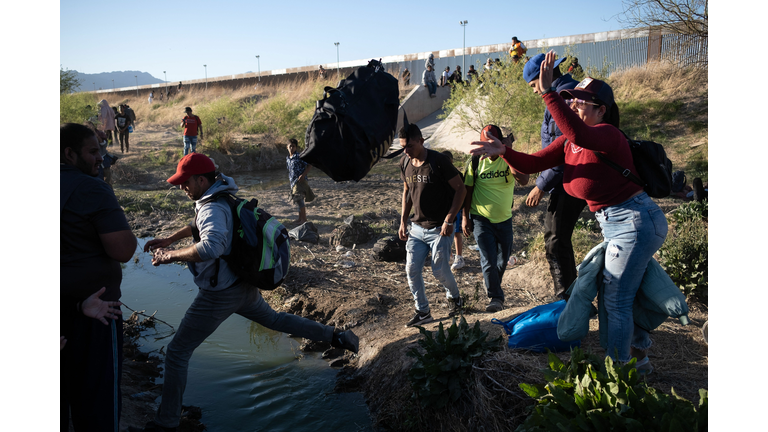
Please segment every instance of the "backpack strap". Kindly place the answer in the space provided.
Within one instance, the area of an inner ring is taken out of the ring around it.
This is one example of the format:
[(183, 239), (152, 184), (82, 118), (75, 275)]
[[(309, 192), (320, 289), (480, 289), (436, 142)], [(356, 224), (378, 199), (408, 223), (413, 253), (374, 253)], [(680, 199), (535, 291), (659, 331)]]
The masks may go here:
[[(611, 160), (606, 156), (598, 152), (591, 150), (594, 155), (603, 162), (618, 172), (624, 177), (633, 182), (643, 187), (647, 186), (646, 182), (645, 182), (634, 174), (628, 169), (621, 166)], [(632, 141), (626, 134), (622, 131), (631, 149)], [(567, 137), (564, 146), (568, 143)]]
[[(476, 155), (471, 158), (473, 176), (477, 179), (477, 175), (479, 164), (480, 159), (480, 155)], [(505, 180), (505, 183), (509, 183), (508, 176), (504, 176)], [(511, 173), (511, 167), (510, 169), (510, 175)]]
[[(214, 201), (220, 198), (225, 198), (232, 214), (233, 220), (233, 241), (237, 231), (237, 227), (239, 224), (239, 216), (233, 207), (233, 203), (237, 203), (237, 198), (229, 192), (218, 192), (201, 201), (201, 204), (204, 205)], [(215, 288), (218, 284), (218, 278), (220, 267), (220, 261), (222, 257), (216, 257), (214, 265), (215, 270), (213, 275), (209, 280), (210, 285)], [(192, 229), (193, 240), (197, 243), (201, 240), (196, 220), (197, 218), (197, 211), (190, 225)]]
[(591, 151), (603, 162), (618, 172), (624, 177), (637, 184), (644, 187), (648, 185), (640, 179), (640, 178), (633, 174), (630, 170), (619, 165), (609, 159), (604, 155), (593, 150)]

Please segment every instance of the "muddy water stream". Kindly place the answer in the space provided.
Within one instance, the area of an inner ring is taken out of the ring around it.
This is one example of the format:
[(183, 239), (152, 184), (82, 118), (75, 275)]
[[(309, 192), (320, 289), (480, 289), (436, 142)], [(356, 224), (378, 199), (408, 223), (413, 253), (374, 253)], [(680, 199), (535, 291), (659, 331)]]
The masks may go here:
[[(188, 381), (183, 404), (202, 407), (202, 421), (211, 431), (372, 431), (368, 410), (361, 393), (333, 393), (337, 370), (330, 368), (318, 353), (300, 353), (298, 341), (283, 334), (266, 329), (238, 315), (232, 315), (194, 352), (189, 365)], [(196, 296), (198, 290), (187, 267), (175, 264), (153, 267), (149, 253), (137, 252), (136, 258), (123, 267), (122, 301), (133, 310), (145, 310), (148, 315), (157, 310), (156, 317), (177, 328), (187, 308)], [(172, 337), (156, 340), (170, 333), (170, 328), (158, 322), (156, 330), (147, 332), (141, 341), (145, 352), (156, 350), (168, 345)], [(139, 239), (139, 251), (150, 238)], [(125, 317), (130, 316), (130, 311), (124, 308)]]

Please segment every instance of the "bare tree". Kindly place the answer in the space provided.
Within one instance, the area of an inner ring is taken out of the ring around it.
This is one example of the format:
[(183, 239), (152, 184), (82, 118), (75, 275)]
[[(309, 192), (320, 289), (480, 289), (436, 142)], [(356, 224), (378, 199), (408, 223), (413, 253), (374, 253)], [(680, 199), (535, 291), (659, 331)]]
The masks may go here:
[[(622, 0), (624, 11), (616, 16), (617, 20), (629, 28), (637, 28), (648, 27), (651, 31), (650, 38), (658, 37), (660, 55), (679, 64), (707, 66), (708, 12), (708, 0)], [(665, 38), (665, 53), (661, 53), (661, 37)]]
[(625, 24), (629, 27), (660, 27), (664, 32), (680, 34), (688, 36), (708, 37), (708, 0), (623, 0), (623, 12), (616, 17), (620, 23)]

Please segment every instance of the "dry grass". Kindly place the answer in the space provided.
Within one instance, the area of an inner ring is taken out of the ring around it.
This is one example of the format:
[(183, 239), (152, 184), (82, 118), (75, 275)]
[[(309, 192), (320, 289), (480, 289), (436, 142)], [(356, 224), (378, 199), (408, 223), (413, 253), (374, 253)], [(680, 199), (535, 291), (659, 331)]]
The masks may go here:
[(685, 99), (693, 97), (702, 97), (706, 99), (708, 91), (708, 75), (706, 70), (692, 68), (684, 69), (667, 62), (659, 62), (613, 72), (609, 79), (616, 100), (675, 99)]
[[(208, 89), (200, 88), (189, 88), (169, 99), (160, 100), (159, 93), (163, 88), (156, 89), (152, 106), (148, 102), (148, 91), (142, 90), (137, 98), (136, 94), (110, 95), (106, 97), (112, 106), (125, 103), (133, 108), (137, 116), (137, 124), (170, 126), (174, 127), (181, 122), (184, 115), (183, 111), (186, 106), (190, 106), (195, 110), (223, 98), (227, 98), (241, 102), (257, 102), (253, 109), (258, 109), (258, 104), (278, 95), (285, 98), (288, 103), (292, 104), (301, 103), (309, 99), (322, 97), (321, 91), (326, 86), (336, 87), (338, 83), (335, 78), (335, 74), (330, 74), (334, 78), (321, 79), (317, 77), (304, 78), (290, 83), (285, 82), (269, 85), (262, 84), (256, 86), (242, 85), (234, 89), (210, 85)], [(401, 94), (409, 92), (413, 86), (406, 87), (400, 81), (399, 86)], [(400, 71), (393, 71), (393, 75), (397, 77)]]

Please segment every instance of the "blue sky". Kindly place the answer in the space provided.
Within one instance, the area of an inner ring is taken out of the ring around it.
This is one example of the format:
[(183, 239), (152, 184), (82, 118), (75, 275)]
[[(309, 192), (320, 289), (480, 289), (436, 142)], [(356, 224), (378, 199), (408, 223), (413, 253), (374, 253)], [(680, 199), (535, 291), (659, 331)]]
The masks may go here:
[(505, 1), (453, 1), (427, 2), (392, 0), (385, 2), (261, 1), (226, 0), (219, 2), (187, 1), (179, 2), (133, 1), (101, 7), (93, 2), (66, 0), (60, 2), (60, 65), (86, 73), (140, 70), (162, 80), (164, 69), (170, 82), (205, 77), (205, 63), (209, 77), (258, 71), (256, 55), (260, 55), (261, 71), (336, 62), (337, 53), (334, 42), (339, 42), (339, 59), (343, 61), (463, 47), (463, 31), (458, 21), (467, 20), (466, 46), (506, 43), (515, 35), (522, 40), (615, 30), (623, 28), (614, 16), (621, 11), (621, 1), (591, 0), (589, 8), (579, 7), (572, 1), (550, 1), (548, 9), (560, 11), (546, 18), (539, 2)]

